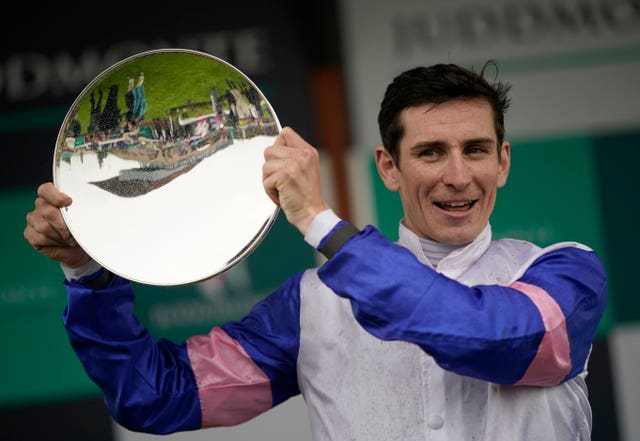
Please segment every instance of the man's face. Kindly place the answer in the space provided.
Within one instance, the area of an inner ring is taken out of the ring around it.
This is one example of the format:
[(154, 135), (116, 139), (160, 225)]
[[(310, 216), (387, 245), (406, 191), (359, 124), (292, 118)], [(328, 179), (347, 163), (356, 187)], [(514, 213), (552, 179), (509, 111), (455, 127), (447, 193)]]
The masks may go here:
[(404, 129), (404, 134), (399, 144), (399, 161), (396, 165), (386, 150), (380, 146), (376, 151), (376, 160), (379, 172), (387, 188), (392, 191), (398, 191), (404, 211), (404, 225), (420, 237), (451, 245), (463, 245), (473, 241), (486, 225), (495, 205), (497, 190), (506, 184), (510, 165), (510, 145), (505, 141), (502, 146), (501, 158), (498, 159), (497, 139), (491, 106), (485, 100), (455, 100), (437, 105), (426, 104), (406, 109), (399, 115)]

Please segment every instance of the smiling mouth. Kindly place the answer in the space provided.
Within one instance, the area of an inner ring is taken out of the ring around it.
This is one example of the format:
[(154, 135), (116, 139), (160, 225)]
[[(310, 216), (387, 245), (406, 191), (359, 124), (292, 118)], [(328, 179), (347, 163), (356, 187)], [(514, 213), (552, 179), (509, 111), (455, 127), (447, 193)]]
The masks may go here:
[(435, 205), (441, 209), (447, 211), (464, 211), (468, 210), (475, 204), (477, 200), (471, 200), (469, 201), (462, 201), (440, 202), (434, 202)]

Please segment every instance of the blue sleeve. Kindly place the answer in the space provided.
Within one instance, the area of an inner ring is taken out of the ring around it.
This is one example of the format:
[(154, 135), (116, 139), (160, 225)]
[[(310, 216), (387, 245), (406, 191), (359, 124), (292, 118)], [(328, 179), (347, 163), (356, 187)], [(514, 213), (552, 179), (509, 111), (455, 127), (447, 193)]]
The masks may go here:
[(197, 388), (185, 345), (178, 345), (166, 340), (155, 340), (133, 315), (134, 293), (129, 282), (115, 275), (109, 286), (103, 290), (94, 291), (77, 282), (64, 282), (68, 293), (68, 302), (63, 319), (72, 346), (90, 378), (103, 390), (105, 403), (112, 416), (119, 424), (132, 430), (163, 434), (177, 431), (197, 429), (201, 427), (201, 414)]
[[(444, 368), (460, 374), (500, 384), (516, 384), (524, 377), (537, 357), (548, 348), (548, 337), (556, 330), (550, 328), (540, 308), (531, 298), (511, 286), (483, 285), (469, 287), (442, 275), (420, 262), (405, 248), (391, 243), (372, 227), (368, 227), (346, 242), (338, 252), (320, 268), (319, 275), (323, 282), (340, 296), (350, 299), (355, 317), (368, 332), (383, 340), (401, 340), (415, 343), (432, 356)], [(574, 376), (583, 370), (597, 326), (604, 310), (606, 294), (606, 277), (604, 269), (594, 252), (566, 246), (541, 257), (530, 266), (519, 280), (523, 286), (546, 293), (557, 308), (549, 314), (565, 330), (568, 343), (566, 351), (570, 366), (559, 370), (563, 381)]]
[(250, 357), (267, 376), (270, 380), (274, 406), (300, 393), (297, 380), (297, 359), (299, 351), (300, 335), (300, 280), (303, 273), (298, 273), (283, 284), (272, 294), (252, 308), (249, 314), (239, 321), (234, 321), (221, 326), (234, 340), (239, 342)]

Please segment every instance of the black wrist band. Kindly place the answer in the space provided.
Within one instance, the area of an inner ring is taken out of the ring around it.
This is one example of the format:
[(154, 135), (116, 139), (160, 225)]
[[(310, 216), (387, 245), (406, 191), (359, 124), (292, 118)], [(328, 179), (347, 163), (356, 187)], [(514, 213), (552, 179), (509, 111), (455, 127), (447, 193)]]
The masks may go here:
[(340, 247), (352, 237), (360, 232), (360, 230), (350, 223), (346, 223), (334, 231), (334, 232), (325, 242), (323, 246), (319, 251), (326, 257), (329, 259), (336, 254)]
[(95, 290), (98, 290), (106, 288), (112, 279), (113, 275), (108, 269), (104, 269), (98, 276), (86, 282), (87, 286)]

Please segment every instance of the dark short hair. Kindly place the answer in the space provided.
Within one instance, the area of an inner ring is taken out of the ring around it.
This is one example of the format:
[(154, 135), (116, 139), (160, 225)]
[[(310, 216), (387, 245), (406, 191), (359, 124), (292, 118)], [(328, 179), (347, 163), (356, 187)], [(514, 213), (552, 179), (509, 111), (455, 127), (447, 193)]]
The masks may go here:
[(387, 87), (380, 109), (378, 117), (378, 124), (383, 145), (393, 158), (397, 166), (399, 165), (399, 151), (398, 144), (403, 134), (404, 129), (400, 122), (400, 113), (407, 108), (429, 103), (439, 104), (456, 99), (484, 99), (489, 103), (493, 111), (499, 155), (505, 132), (504, 125), (504, 115), (510, 103), (508, 95), (511, 85), (496, 80), (490, 84), (484, 77), (487, 67), (494, 67), (497, 79), (497, 66), (494, 60), (489, 60), (484, 65), (479, 73), (464, 68), (454, 64), (438, 64), (428, 67), (416, 67), (399, 74)]

